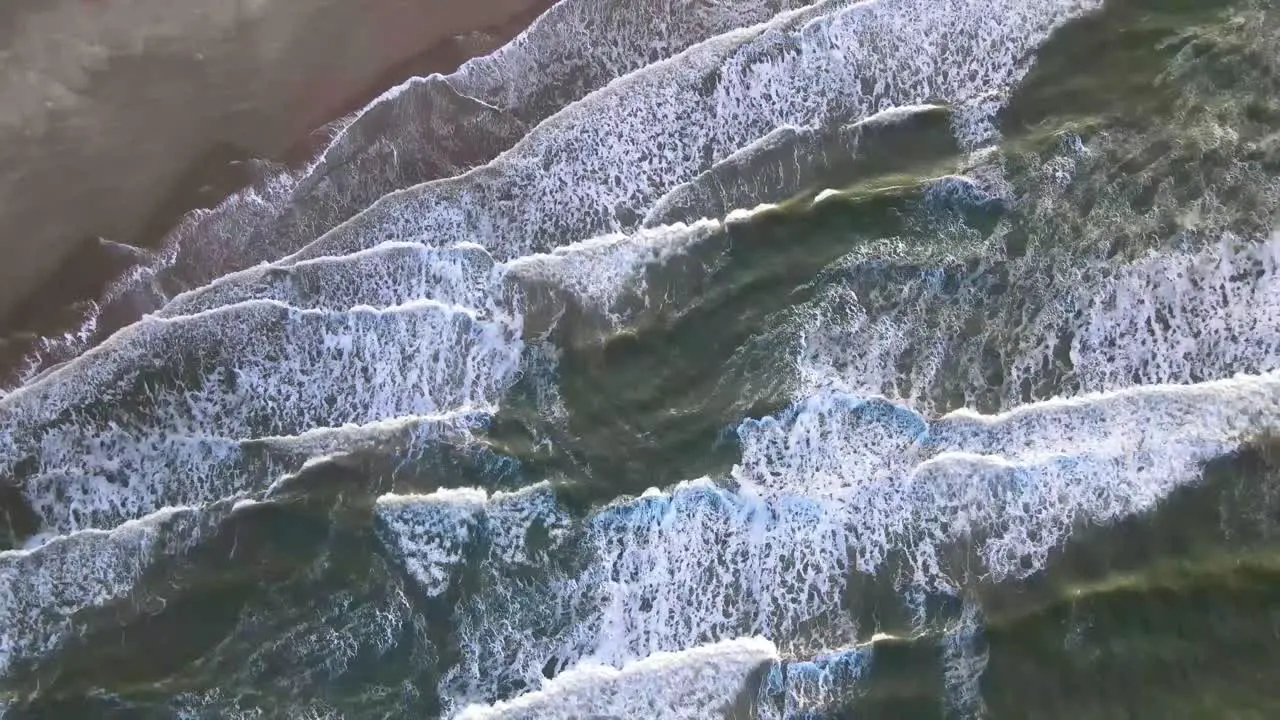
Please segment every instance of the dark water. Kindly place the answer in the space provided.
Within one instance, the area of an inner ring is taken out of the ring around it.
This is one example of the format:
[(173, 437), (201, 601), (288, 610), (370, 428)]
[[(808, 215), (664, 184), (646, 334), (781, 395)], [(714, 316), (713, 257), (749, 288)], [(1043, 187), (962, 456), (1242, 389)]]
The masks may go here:
[[(281, 236), (276, 265), (231, 257), (215, 283), (179, 262), (165, 278), (198, 277), (157, 313), (2, 399), (9, 548), (0, 557), (4, 717), (1032, 718), (1272, 718), (1280, 711), (1280, 535), (1280, 249), (1274, 231), (1280, 176), (1280, 16), (1265, 2), (829, 2), (675, 53), (793, 6), (690, 3), (683, 23), (648, 22), (647, 5), (604, 11), (563, 3), (546, 18), (606, 35), (643, 25), (631, 48), (582, 43), (581, 73), (537, 87), (571, 89), (523, 100), (498, 81), (486, 103), (513, 123), (469, 125), (478, 134), (520, 134), (481, 169), (462, 174), (415, 164), (429, 142), (399, 144), (394, 104), (350, 148), (353, 182), (391, 156), (403, 171), (368, 180), (383, 199), (321, 210), (315, 235)], [(319, 196), (293, 192), (281, 211), (299, 229)]]

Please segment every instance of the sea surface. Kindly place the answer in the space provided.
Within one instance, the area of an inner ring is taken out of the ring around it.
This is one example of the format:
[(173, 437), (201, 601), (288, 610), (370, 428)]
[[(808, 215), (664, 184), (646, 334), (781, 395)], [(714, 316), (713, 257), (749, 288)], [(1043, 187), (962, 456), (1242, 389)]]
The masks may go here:
[(449, 75), (411, 79), (354, 115), (315, 160), (299, 170), (273, 170), (214, 210), (191, 214), (163, 246), (89, 308), (78, 331), (45, 338), (0, 404), (0, 717), (29, 718), (704, 718), (813, 720), (832, 718), (1278, 718), (1280, 707), (1280, 7), (1251, 0), (560, 0), (513, 42)]

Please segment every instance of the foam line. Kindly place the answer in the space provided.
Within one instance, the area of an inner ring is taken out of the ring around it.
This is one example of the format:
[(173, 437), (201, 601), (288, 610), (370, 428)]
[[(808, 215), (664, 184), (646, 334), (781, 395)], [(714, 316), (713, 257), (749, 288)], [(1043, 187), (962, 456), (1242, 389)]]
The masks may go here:
[[(578, 302), (587, 301), (606, 309), (616, 298), (623, 253), (628, 246), (641, 253), (646, 245), (657, 249), (659, 238), (670, 238), (672, 247), (689, 242), (680, 236), (716, 229), (724, 224), (704, 218), (749, 219), (740, 210), (760, 201), (781, 201), (824, 184), (844, 185), (886, 170), (955, 156), (959, 152), (951, 132), (952, 112), (935, 105), (886, 110), (858, 123), (832, 128), (783, 128), (736, 152), (690, 182), (678, 186), (658, 201), (639, 230), (611, 233), (503, 263), (508, 268), (546, 265), (549, 260), (582, 267), (571, 288)], [(477, 308), (483, 303), (471, 290), (471, 282), (484, 278), (479, 266), (494, 259), (480, 246), (470, 242), (438, 250), (415, 243), (391, 241), (347, 255), (323, 256), (290, 266), (262, 266), (224, 278), (175, 298), (161, 311), (162, 315), (186, 314), (224, 304), (266, 297), (296, 306), (344, 308), (362, 304), (381, 306), (423, 297), (464, 298)], [(606, 271), (586, 271), (586, 261), (608, 249), (615, 257)], [(582, 283), (589, 275), (616, 281)], [(459, 289), (459, 274), (469, 285)]]
[(162, 317), (180, 317), (257, 299), (274, 300), (297, 308), (343, 310), (359, 306), (384, 308), (424, 299), (487, 310), (491, 299), (495, 263), (489, 253), (478, 245), (468, 244), (437, 250), (415, 243), (387, 243), (351, 255), (317, 258), (286, 268), (263, 266), (235, 276), (225, 277), (198, 289), (177, 296), (156, 314)]
[(474, 706), (466, 708), (457, 716), (459, 720), (546, 720), (590, 717), (651, 718), (702, 720), (723, 716), (751, 679), (753, 673), (778, 659), (773, 643), (757, 638), (724, 641), (675, 653), (659, 653), (617, 669), (602, 665), (586, 664), (561, 674), (536, 691), (488, 707)]
[[(388, 309), (358, 308), (348, 311), (300, 310), (270, 301), (255, 301), (190, 316), (142, 321), (85, 356), (0, 400), (11, 452), (31, 452), (53, 426), (88, 433), (111, 425), (94, 419), (94, 408), (127, 396), (138, 398), (131, 413), (118, 413), (111, 422), (124, 425), (127, 420), (158, 431), (239, 439), (274, 434), (298, 434), (310, 428), (367, 422), (410, 414), (433, 414), (461, 407), (492, 404), (517, 368), (522, 345), (510, 318), (481, 319), (474, 310), (424, 301)], [(8, 464), (19, 458), (5, 453)]]
[(862, 121), (831, 127), (781, 127), (724, 158), (689, 182), (677, 186), (656, 201), (642, 223), (647, 227), (693, 221), (705, 217), (727, 217), (734, 211), (759, 204), (780, 202), (817, 187), (840, 187), (890, 169), (903, 173), (921, 161), (935, 161), (960, 154), (952, 133), (952, 112), (936, 104), (895, 108), (877, 113)]

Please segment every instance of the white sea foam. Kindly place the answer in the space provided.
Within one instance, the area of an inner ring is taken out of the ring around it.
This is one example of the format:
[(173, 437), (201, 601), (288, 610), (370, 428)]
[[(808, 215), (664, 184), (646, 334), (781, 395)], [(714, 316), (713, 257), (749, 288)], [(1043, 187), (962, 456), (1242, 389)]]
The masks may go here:
[[(979, 273), (963, 271), (959, 261), (903, 260), (901, 269), (861, 256), (849, 258), (845, 277), (827, 288), (800, 324), (804, 347), (798, 359), (802, 386), (808, 391), (831, 387), (859, 394), (883, 394), (907, 401), (924, 411), (945, 411), (960, 401), (969, 406), (990, 407), (992, 400), (1005, 407), (1057, 394), (1111, 390), (1142, 384), (1183, 383), (1226, 377), (1238, 372), (1266, 372), (1280, 368), (1280, 313), (1280, 237), (1251, 242), (1227, 235), (1215, 246), (1193, 251), (1153, 250), (1131, 262), (1118, 264), (1087, 259), (1046, 261), (1036, 255), (1006, 261), (993, 256)], [(966, 248), (979, 258), (994, 250), (981, 242)]]
[[(356, 255), (299, 264), (280, 278), (262, 277), (278, 300), (257, 300), (171, 317), (148, 318), (77, 360), (0, 401), (0, 410), (15, 422), (3, 434), (5, 467), (24, 470), (23, 491), (52, 531), (106, 526), (171, 504), (197, 504), (256, 487), (251, 477), (260, 469), (246, 457), (242, 443), (250, 438), (307, 437), (334, 427), (348, 446), (356, 441), (351, 425), (373, 426), (383, 419), (447, 413), (455, 409), (492, 410), (524, 361), (522, 335), (546, 332), (546, 324), (531, 329), (522, 322), (525, 292), (551, 288), (608, 315), (620, 294), (642, 290), (646, 268), (669, 258), (719, 229), (720, 223), (706, 222), (584, 242), (549, 254), (495, 266), (486, 251), (473, 245), (435, 252), (418, 245), (390, 245)], [(423, 295), (438, 297), (385, 308), (331, 309), (357, 302), (392, 302)], [(553, 322), (567, 300), (539, 305), (538, 322)], [(128, 396), (129, 411), (101, 417), (102, 403)], [(200, 309), (202, 295), (194, 292), (183, 310)], [(295, 464), (272, 467), (272, 474), (292, 472)], [(298, 310), (280, 299), (320, 307)], [(526, 367), (528, 371), (548, 374), (554, 367)], [(544, 410), (555, 412), (554, 398), (548, 398)]]
[(548, 720), (559, 718), (651, 718), (700, 720), (723, 716), (747, 686), (754, 672), (779, 658), (772, 643), (758, 638), (729, 640), (676, 653), (657, 653), (617, 669), (606, 665), (583, 664), (557, 676), (539, 690), (488, 707), (474, 706), (464, 709), (457, 717), (461, 720), (509, 719)]
[(957, 102), (1015, 84), (1026, 70), (1033, 50), (1055, 26), (1098, 5), (1094, 0), (1011, 1), (997, 7), (971, 0), (942, 0), (924, 3), (907, 0), (873, 0), (850, 5), (842, 0), (830, 0), (780, 17), (767, 24), (725, 34), (613, 83), (543, 122), (516, 146), (491, 163), (467, 174), (391, 194), (282, 263), (289, 264), (311, 257), (347, 253), (388, 240), (411, 240), (439, 246), (461, 241), (479, 241), (503, 259), (578, 238), (634, 227), (660, 195), (776, 127), (855, 121), (891, 107), (938, 101)]
[(803, 652), (806, 640), (799, 637), (802, 623), (838, 610), (838, 588), (848, 570), (843, 527), (820, 507), (798, 495), (771, 505), (749, 491), (732, 493), (705, 480), (682, 484), (669, 493), (657, 493), (607, 508), (592, 519), (585, 538), (599, 565), (593, 568), (600, 609), (594, 656), (616, 662), (661, 649), (678, 649), (688, 642), (759, 632)]
[(314, 428), (370, 423), (403, 416), (431, 416), (459, 409), (491, 409), (515, 376), (522, 351), (518, 325), (504, 318), (483, 319), (469, 309), (427, 301), (385, 310), (301, 311), (272, 302), (258, 301), (193, 316), (144, 321), (73, 363), (0, 400), (0, 410), (7, 421), (0, 459), (8, 472), (23, 472), (23, 490), (57, 528), (92, 527), (112, 516), (130, 517), (176, 500), (165, 496), (176, 493), (191, 502), (215, 500), (221, 490), (235, 488), (218, 469), (243, 464), (239, 441), (281, 435), (298, 435)]
[[(418, 245), (393, 245), (356, 255), (301, 264), (274, 285), (277, 297), (322, 307), (302, 310), (274, 301), (252, 301), (178, 316), (146, 319), (81, 358), (0, 401), (0, 411), (14, 422), (3, 434), (5, 467), (16, 468), (34, 458), (24, 482), (25, 493), (52, 528), (109, 527), (110, 518), (136, 517), (165, 505), (197, 503), (218, 498), (218, 492), (249, 490), (251, 474), (241, 444), (245, 439), (315, 435), (311, 428), (338, 428), (346, 443), (356, 442), (349, 425), (371, 426), (383, 419), (446, 413), (455, 409), (492, 410), (524, 361), (522, 334), (546, 332), (547, 326), (530, 330), (522, 322), (524, 292), (551, 287), (607, 314), (624, 289), (641, 290), (646, 267), (666, 260), (720, 227), (708, 222), (591, 241), (495, 267), (487, 253), (474, 245), (437, 252)], [(481, 310), (424, 299), (386, 308), (328, 309), (358, 301), (392, 301), (423, 294), (474, 303)], [(131, 395), (128, 412), (99, 416), (102, 402)], [(553, 321), (566, 300), (539, 306), (541, 322)], [(525, 369), (542, 374), (555, 369), (541, 366)]]
[(950, 544), (972, 538), (976, 555), (994, 579), (1033, 573), (1078, 523), (1102, 523), (1149, 510), (1176, 488), (1197, 479), (1203, 462), (1229, 452), (1256, 433), (1273, 430), (1280, 421), (1280, 377), (1268, 373), (1188, 386), (1148, 386), (1066, 400), (1055, 399), (989, 417), (962, 410), (933, 421), (894, 403), (831, 392), (805, 399), (781, 417), (745, 422), (740, 430), (744, 456), (734, 475), (767, 496), (788, 497), (798, 494), (819, 500), (851, 521), (848, 530), (857, 565), (863, 572), (875, 572), (895, 549), (904, 552), (911, 584), (949, 590), (962, 581), (938, 554)]
[(1280, 234), (1258, 244), (1226, 235), (1217, 246), (1194, 252), (1154, 252), (1095, 283), (1061, 297), (1055, 317), (1065, 317), (1070, 310), (1079, 319), (1068, 325), (1071, 332), (1070, 356), (1079, 385), (1086, 390), (1114, 389), (1136, 382), (1146, 383), (1191, 382), (1243, 372), (1262, 372), (1280, 368)]
[(756, 716), (761, 720), (796, 720), (816, 715), (824, 717), (827, 713), (844, 714), (850, 713), (850, 706), (860, 689), (860, 683), (873, 663), (874, 641), (865, 646), (823, 655), (810, 660), (780, 662), (772, 665), (759, 690)]
[(464, 488), (441, 490), (426, 496), (385, 496), (377, 502), (378, 517), (385, 527), (384, 536), (399, 547), (398, 556), (403, 559), (407, 569), (428, 596), (442, 595), (447, 589), (452, 572), (463, 562), (466, 549), (476, 540), (475, 535), (488, 495), (480, 490)]
[(483, 98), (533, 123), (612, 80), (676, 54), (706, 38), (766, 21), (778, 13), (809, 5), (805, 0), (641, 0), (606, 9), (589, 0), (571, 0), (555, 4), (514, 40), (488, 56), (469, 60), (450, 78), (457, 88), (473, 97)]
[(496, 492), (491, 496), (483, 490), (468, 488), (445, 488), (426, 495), (384, 495), (375, 502), (380, 535), (395, 548), (393, 552), (430, 595), (442, 594), (471, 551), (481, 544), (496, 561), (508, 564), (535, 564), (525, 544), (527, 534), (536, 527), (542, 532), (559, 532), (569, 519), (556, 505), (550, 485), (541, 483), (513, 492)]
[(177, 296), (157, 314), (163, 317), (176, 318), (256, 299), (275, 300), (297, 308), (344, 310), (359, 306), (385, 308), (429, 298), (442, 303), (472, 308), (482, 312), (495, 312), (495, 262), (489, 253), (478, 245), (466, 244), (437, 250), (415, 243), (388, 243), (361, 252), (339, 257), (324, 257), (300, 263), (285, 270), (262, 266), (230, 278), (223, 278), (203, 287)]
[[(310, 427), (368, 421), (408, 414), (428, 414), (464, 406), (492, 403), (494, 390), (511, 370), (520, 346), (507, 318), (486, 318), (471, 308), (423, 300), (387, 309), (355, 308), (348, 311), (300, 310), (273, 301), (256, 301), (175, 319), (150, 318), (129, 328), (98, 349), (0, 400), (5, 419), (26, 424), (51, 422), (63, 414), (105, 400), (131, 395), (166, 418), (166, 430), (235, 438), (269, 434), (296, 434)], [(144, 379), (148, 371), (159, 374), (140, 391), (131, 384)], [(179, 376), (176, 388), (167, 387), (164, 370)]]
[[(462, 657), (443, 680), (441, 694), (454, 705), (495, 700), (496, 688), (516, 683), (537, 687), (546, 668), (564, 669), (585, 659), (617, 667), (658, 652), (688, 649), (694, 645), (764, 631), (795, 644), (800, 622), (822, 616), (838, 607), (837, 592), (847, 566), (841, 531), (812, 504), (801, 499), (774, 510), (757, 501), (738, 497), (704, 480), (683, 485), (671, 494), (657, 493), (613, 506), (584, 522), (573, 522), (544, 485), (514, 494), (497, 494), (481, 507), (473, 493), (441, 493), (425, 497), (385, 497), (378, 502), (384, 541), (414, 575), (427, 578), (423, 590), (437, 595), (478, 558), (481, 562), (471, 595), (453, 616), (463, 644)], [(852, 629), (830, 617), (820, 643), (852, 641)], [(543, 543), (530, 546), (528, 537), (546, 537)]]
[(472, 411), (432, 416), (410, 416), (364, 425), (317, 429), (292, 437), (271, 437), (245, 441), (153, 431), (131, 432), (116, 428), (81, 437), (69, 431), (45, 437), (40, 469), (23, 479), (22, 494), (41, 522), (40, 543), (56, 535), (89, 528), (109, 528), (168, 506), (198, 506), (244, 493), (269, 494), (319, 459), (371, 449), (394, 454), (406, 463), (419, 456), (425, 447), (441, 443), (466, 444), (483, 417)]
[[(323, 256), (286, 266), (263, 265), (221, 279), (175, 298), (159, 314), (172, 317), (253, 299), (274, 299), (297, 307), (342, 309), (363, 304), (381, 307), (429, 297), (479, 308), (488, 307), (499, 275), (541, 287), (550, 281), (582, 304), (607, 315), (616, 327), (622, 320), (611, 306), (627, 291), (643, 291), (643, 283), (634, 283), (637, 265), (660, 262), (722, 229), (726, 223), (746, 222), (777, 205), (757, 202), (754, 198), (784, 200), (810, 188), (855, 177), (864, 158), (871, 172), (882, 171), (886, 154), (909, 165), (923, 157), (934, 161), (955, 151), (944, 108), (929, 105), (890, 109), (860, 122), (829, 129), (786, 128), (737, 151), (691, 181), (678, 186), (658, 201), (639, 230), (606, 234), (558, 247), (546, 253), (516, 257), (495, 267), (492, 255), (471, 241), (437, 250), (414, 242), (391, 241), (347, 255)], [(911, 134), (910, 146), (899, 153), (892, 146), (900, 144)], [(918, 133), (929, 133), (928, 142), (921, 142)]]
[[(441, 386), (445, 348), (474, 347), (495, 353), (493, 365), (501, 365), (512, 343), (500, 319), (487, 320), (474, 309), (424, 300), (388, 309), (354, 308), (348, 311), (300, 310), (273, 301), (257, 301), (173, 319), (152, 318), (138, 323), (86, 356), (5, 397), (0, 410), (15, 421), (44, 422), (96, 400), (119, 397), (127, 383), (151, 369), (182, 373), (181, 367), (165, 367), (164, 361), (198, 363), (211, 369), (188, 379), (181, 387), (191, 418), (174, 417), (170, 428), (178, 432), (186, 428), (233, 437), (242, 436), (253, 421), (236, 413), (233, 407), (251, 399), (275, 402), (277, 414), (266, 423), (278, 431), (289, 426), (322, 424), (323, 407), (329, 393), (373, 392), (376, 396), (333, 411), (337, 423), (395, 416), (392, 408), (407, 405), (426, 412), (485, 400), (483, 391), (472, 393), (491, 379), (478, 373), (465, 373), (447, 386)], [(150, 393), (165, 392), (159, 378), (150, 386)], [(156, 406), (166, 405), (164, 398), (151, 397)], [(415, 356), (424, 342), (426, 358)]]
[[(893, 560), (903, 587), (952, 593), (973, 579), (1023, 577), (1042, 568), (1046, 557), (1080, 524), (1103, 524), (1151, 509), (1176, 488), (1196, 480), (1204, 462), (1230, 452), (1255, 434), (1280, 428), (1280, 377), (1269, 373), (1189, 386), (1158, 386), (1035, 404), (993, 417), (960, 411), (932, 421), (886, 401), (826, 392), (801, 402), (780, 416), (744, 422), (739, 430), (744, 453), (728, 488), (704, 479), (614, 503), (579, 521), (568, 517), (547, 490), (501, 497), (502, 512), (519, 522), (498, 521), (473, 493), (449, 509), (449, 499), (382, 501), (397, 515), (387, 544), (408, 564), (430, 564), (428, 590), (438, 592), (443, 577), (456, 577), (466, 556), (479, 574), (454, 614), (463, 654), (442, 685), (442, 695), (460, 702), (493, 701), (498, 687), (537, 686), (545, 668), (566, 668), (585, 659), (617, 667), (652, 654), (755, 633), (768, 637), (789, 653), (805, 654), (857, 640), (841, 601), (851, 571), (878, 574)], [(503, 538), (501, 554), (454, 546), (482, 534)], [(550, 545), (536, 550), (524, 543), (532, 527), (541, 527)], [(484, 533), (457, 531), (460, 512)], [(512, 581), (522, 573), (536, 573), (537, 581)], [(426, 539), (447, 529), (448, 540)], [(956, 548), (976, 557), (955, 559)], [(396, 527), (413, 530), (396, 538)]]
[(57, 649), (68, 638), (83, 629), (75, 614), (126, 598), (156, 558), (178, 552), (196, 542), (202, 532), (231, 510), (230, 502), (201, 510), (190, 508), (169, 508), (121, 525), (109, 532), (88, 530), (61, 537), (34, 549), (0, 552), (0, 675), (6, 674), (20, 663), (31, 661)]
[(987, 715), (985, 703), (982, 697), (980, 682), (988, 661), (988, 655), (983, 634), (984, 617), (980, 606), (976, 600), (967, 600), (962, 608), (960, 618), (953, 624), (941, 641), (943, 660), (943, 678), (948, 708), (956, 717), (971, 718), (981, 718)]

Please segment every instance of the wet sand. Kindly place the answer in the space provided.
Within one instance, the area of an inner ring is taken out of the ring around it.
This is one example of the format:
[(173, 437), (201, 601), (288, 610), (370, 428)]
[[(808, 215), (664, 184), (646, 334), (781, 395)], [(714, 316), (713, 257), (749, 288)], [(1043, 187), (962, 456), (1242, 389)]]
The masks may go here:
[(552, 2), (548, 0), (278, 0), (201, 0), (176, 4), (163, 0), (123, 3), (106, 0), (17, 0), (0, 6), (0, 258), (0, 365), (11, 368), (33, 336), (70, 329), (78, 316), (76, 304), (96, 298), (111, 280), (136, 260), (124, 246), (153, 248), (189, 210), (213, 206), (251, 180), (249, 158), (294, 163), (310, 158), (326, 135), (319, 130), (409, 76), (452, 71), (469, 57), (489, 52), (515, 35)]

